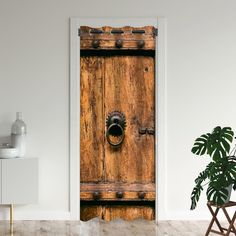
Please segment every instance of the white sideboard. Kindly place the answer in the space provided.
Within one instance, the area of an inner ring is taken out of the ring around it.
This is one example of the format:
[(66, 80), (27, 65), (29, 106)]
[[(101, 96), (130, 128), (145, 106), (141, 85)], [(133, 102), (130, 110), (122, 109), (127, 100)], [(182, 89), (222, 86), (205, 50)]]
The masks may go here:
[(36, 158), (15, 158), (11, 159), (0, 159), (0, 170), (1, 172), (0, 177), (0, 204), (30, 204), (38, 202), (38, 159)]

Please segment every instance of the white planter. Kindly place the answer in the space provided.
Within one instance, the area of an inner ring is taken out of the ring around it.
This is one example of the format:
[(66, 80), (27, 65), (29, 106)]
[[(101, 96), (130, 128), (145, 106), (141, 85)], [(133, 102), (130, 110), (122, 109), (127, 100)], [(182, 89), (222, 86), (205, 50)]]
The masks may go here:
[(233, 186), (232, 184), (230, 185), (226, 188), (228, 191), (228, 196), (226, 200), (225, 199), (225, 203), (228, 203), (230, 200), (232, 190)]

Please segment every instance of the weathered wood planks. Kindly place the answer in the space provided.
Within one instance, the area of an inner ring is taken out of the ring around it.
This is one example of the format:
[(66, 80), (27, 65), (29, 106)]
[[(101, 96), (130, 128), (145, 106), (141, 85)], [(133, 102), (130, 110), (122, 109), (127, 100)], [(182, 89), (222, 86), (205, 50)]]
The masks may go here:
[(146, 203), (142, 203), (138, 205), (134, 202), (125, 204), (111, 204), (110, 202), (106, 203), (103, 202), (102, 204), (96, 203), (93, 204), (83, 203), (81, 207), (81, 217), (80, 217), (82, 221), (86, 221), (91, 219), (95, 217), (98, 217), (107, 221), (110, 221), (119, 218), (126, 220), (134, 220), (140, 218), (148, 220), (153, 220), (155, 217), (155, 212), (153, 204)]
[[(139, 128), (154, 129), (155, 123), (155, 52), (155, 45), (154, 28), (149, 26), (140, 28), (124, 27), (115, 30), (123, 30), (122, 34), (111, 33), (112, 27), (101, 27), (102, 33), (91, 33), (91, 27), (81, 27), (81, 58), (80, 62), (81, 92), (80, 102), (81, 114), (80, 121), (81, 125), (80, 130), (81, 155), (80, 159), (81, 187), (81, 219), (87, 220), (97, 216), (106, 220), (121, 218), (128, 220), (139, 218), (154, 219), (155, 207), (155, 157), (154, 152), (155, 134), (148, 133), (144, 134), (139, 133)], [(124, 142), (117, 148), (112, 147), (106, 140), (106, 128), (105, 123), (107, 115), (111, 112), (119, 110), (125, 114), (127, 122)], [(123, 37), (122, 51), (116, 48), (115, 42), (119, 37)], [(95, 49), (87, 41), (99, 39), (99, 47)], [(146, 44), (142, 48), (143, 54), (137, 46), (137, 42), (142, 39)], [(145, 31), (145, 33), (129, 33), (136, 29)], [(121, 198), (116, 194), (121, 192)], [(152, 45), (148, 46), (149, 39)], [(102, 40), (106, 43), (101, 44)]]
[(139, 134), (139, 127), (154, 127), (154, 58), (150, 57), (120, 56), (113, 56), (105, 59), (106, 69), (104, 73), (105, 85), (105, 92), (104, 97), (105, 101), (105, 116), (107, 116), (110, 111), (117, 110), (121, 111), (125, 114), (127, 121), (127, 127), (125, 133), (125, 139), (120, 148), (115, 149), (105, 142), (105, 181), (112, 182), (137, 183), (143, 183), (154, 182), (154, 135), (143, 135)]
[(97, 57), (81, 57), (80, 63), (81, 73), (81, 92), (80, 101), (81, 107), (80, 124), (80, 133), (81, 137), (80, 142), (81, 156), (80, 160), (81, 182), (98, 181), (103, 180), (103, 169), (104, 147), (104, 121), (103, 108), (104, 104), (103, 99), (103, 79), (104, 67), (103, 58)]
[[(154, 201), (155, 199), (155, 184), (153, 183), (143, 184), (141, 183), (137, 184), (133, 184), (111, 183), (81, 183), (80, 190), (81, 188), (80, 199), (86, 201), (90, 201), (94, 200), (93, 195), (94, 192), (97, 191), (99, 192), (99, 200), (106, 201)], [(118, 192), (124, 193), (121, 199), (117, 195)], [(141, 199), (139, 195), (141, 194), (139, 193), (144, 193), (144, 197)]]
[[(81, 26), (80, 30), (81, 44), (81, 50), (118, 50), (116, 49), (123, 50), (138, 50), (136, 49), (143, 50), (155, 50), (155, 34), (154, 27), (150, 26), (142, 27), (128, 27), (130, 26), (119, 28), (114, 28), (107, 26), (95, 29), (98, 32), (103, 32), (101, 33), (91, 33), (94, 28), (86, 26)], [(122, 46), (117, 48), (116, 44), (117, 40), (122, 40)], [(94, 40), (97, 40), (97, 44), (95, 48), (93, 45)], [(113, 31), (117, 32), (119, 31), (123, 31), (123, 33), (112, 33)], [(131, 33), (134, 32), (139, 32), (143, 31), (146, 33)], [(144, 43), (142, 46), (139, 41), (143, 41)]]

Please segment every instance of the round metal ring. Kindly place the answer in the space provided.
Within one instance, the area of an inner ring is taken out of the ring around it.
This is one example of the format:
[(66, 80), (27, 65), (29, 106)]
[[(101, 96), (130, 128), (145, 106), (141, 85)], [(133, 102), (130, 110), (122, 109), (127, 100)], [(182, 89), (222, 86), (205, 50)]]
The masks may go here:
[[(118, 146), (123, 142), (125, 134), (124, 135), (124, 130), (120, 124), (115, 123), (111, 124), (108, 128), (106, 133), (106, 137), (108, 142), (111, 146)], [(110, 130), (115, 127), (116, 125), (121, 131), (121, 133), (120, 138), (118, 142), (114, 142), (110, 139), (111, 133), (110, 135)]]

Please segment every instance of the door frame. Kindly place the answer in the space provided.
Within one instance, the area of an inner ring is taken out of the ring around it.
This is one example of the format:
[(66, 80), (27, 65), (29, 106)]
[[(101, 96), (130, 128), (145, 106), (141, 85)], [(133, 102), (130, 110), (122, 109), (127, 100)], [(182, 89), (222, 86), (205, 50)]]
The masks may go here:
[(83, 25), (94, 27), (99, 27), (103, 25), (108, 25), (114, 27), (122, 27), (128, 25), (140, 27), (147, 25), (151, 25), (158, 28), (158, 39), (156, 45), (157, 51), (155, 61), (156, 61), (155, 68), (155, 109), (156, 113), (155, 120), (155, 133), (157, 134), (155, 140), (155, 167), (156, 184), (155, 219), (157, 224), (159, 219), (163, 220), (166, 219), (166, 179), (166, 115), (166, 69), (165, 65), (166, 55), (166, 21), (165, 17), (147, 18), (80, 18), (74, 17), (70, 19), (70, 128), (70, 144), (69, 148), (70, 164), (70, 184), (69, 182), (70, 189), (69, 200), (70, 216), (71, 220), (80, 220), (80, 40), (78, 28)]

